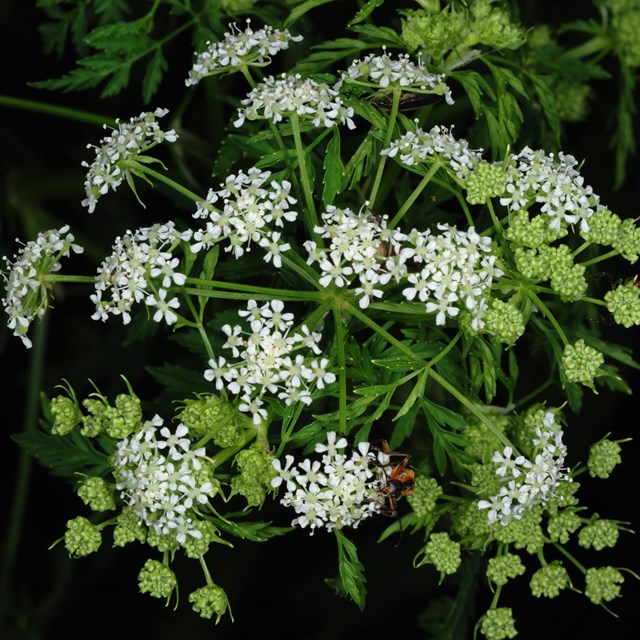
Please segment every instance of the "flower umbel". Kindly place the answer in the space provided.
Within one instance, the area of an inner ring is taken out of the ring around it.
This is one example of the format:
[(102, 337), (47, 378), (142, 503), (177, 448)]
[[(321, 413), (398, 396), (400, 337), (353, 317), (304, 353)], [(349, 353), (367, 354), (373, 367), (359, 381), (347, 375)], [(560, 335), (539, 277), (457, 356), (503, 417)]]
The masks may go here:
[(312, 536), (317, 528), (324, 528), (328, 531), (345, 527), (357, 528), (363, 520), (383, 510), (384, 498), (381, 489), (385, 479), (383, 467), (389, 461), (378, 457), (386, 455), (373, 452), (368, 442), (362, 442), (349, 455), (345, 453), (348, 441), (334, 432), (328, 432), (326, 444), (316, 444), (315, 451), (322, 454), (321, 460), (305, 459), (292, 468), (293, 458), (288, 456), (284, 468), (278, 459), (273, 464), (279, 475), (272, 480), (272, 487), (277, 488), (284, 482), (287, 489), (280, 503), (293, 509), (298, 515), (292, 522), (293, 526), (308, 528)]
[(115, 191), (131, 171), (131, 164), (142, 154), (163, 141), (175, 142), (178, 136), (174, 129), (163, 131), (156, 120), (168, 114), (168, 109), (157, 108), (154, 112), (142, 112), (139, 116), (130, 118), (128, 124), (116, 120), (117, 129), (112, 129), (112, 133), (101, 139), (99, 148), (89, 144), (86, 148), (95, 148), (95, 160), (90, 164), (83, 160), (82, 166), (89, 169), (85, 181), (86, 198), (82, 202), (82, 206), (87, 207), (89, 213), (93, 213), (99, 198), (110, 190)]
[(5, 284), (6, 295), (1, 302), (8, 317), (8, 328), (13, 330), (13, 335), (20, 338), (27, 348), (32, 347), (32, 341), (26, 336), (33, 319), (43, 317), (52, 297), (52, 285), (47, 282), (47, 276), (61, 270), (60, 258), (69, 256), (72, 251), (77, 254), (83, 253), (84, 249), (76, 243), (73, 234), (69, 233), (69, 226), (66, 225), (57, 230), (49, 230), (38, 234), (37, 240), (26, 242), (12, 260), (5, 256), (6, 270), (0, 271)]
[(238, 30), (235, 24), (229, 24), (229, 31), (225, 32), (223, 40), (213, 43), (208, 41), (206, 50), (198, 54), (195, 62), (185, 82), (186, 86), (197, 85), (202, 78), (212, 75), (230, 73), (243, 67), (256, 66), (263, 67), (270, 63), (270, 56), (288, 48), (290, 41), (297, 42), (302, 40), (302, 36), (292, 36), (288, 30), (275, 29), (268, 25), (255, 31), (251, 28), (250, 19), (246, 19), (247, 27), (242, 31)]

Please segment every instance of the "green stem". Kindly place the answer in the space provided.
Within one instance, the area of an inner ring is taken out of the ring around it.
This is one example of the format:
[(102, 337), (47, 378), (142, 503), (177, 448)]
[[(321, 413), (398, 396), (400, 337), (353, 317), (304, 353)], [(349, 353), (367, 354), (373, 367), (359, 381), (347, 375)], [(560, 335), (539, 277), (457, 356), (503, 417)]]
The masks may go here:
[[(147, 175), (168, 186), (188, 199), (196, 203), (202, 201), (203, 197), (195, 193), (163, 174), (158, 172), (146, 165), (139, 163), (132, 163), (139, 171)], [(218, 210), (214, 207), (211, 207), (215, 210)]]
[(196, 309), (189, 294), (184, 296), (184, 297), (188, 306), (192, 313), (195, 323), (208, 355), (211, 360), (215, 356), (209, 339), (202, 322), (202, 316)]
[(101, 126), (106, 123), (116, 126), (115, 120), (109, 116), (104, 116), (76, 109), (64, 107), (47, 103), (4, 95), (0, 95), (0, 106), (5, 106), (19, 109), (23, 111), (30, 111), (81, 122), (85, 122)]
[(186, 279), (186, 284), (198, 286), (203, 288), (188, 288), (184, 291), (194, 295), (218, 298), (226, 296), (237, 299), (250, 299), (252, 295), (257, 299), (271, 299), (278, 298), (284, 300), (309, 301), (316, 302), (323, 298), (322, 292), (288, 290), (214, 280), (210, 280), (190, 277)]
[[(383, 149), (389, 148), (398, 113), (401, 91), (400, 87), (393, 88), (392, 104), (386, 130)], [(380, 157), (375, 177), (368, 203), (369, 209), (375, 210), (376, 204), (376, 199), (384, 171), (384, 169), (388, 156), (384, 155)]]
[(205, 576), (206, 582), (208, 586), (216, 586), (212, 579), (205, 560), (203, 555), (199, 555), (199, 562)]
[[(3, 521), (7, 523), (6, 535), (3, 540), (0, 567), (0, 627), (5, 628), (4, 622), (11, 606), (16, 600), (16, 594), (10, 591), (15, 564), (19, 554), (18, 549), (23, 536), (22, 528), (28, 500), (33, 458), (21, 448), (18, 454), (17, 467), (12, 500), (8, 517)], [(48, 315), (45, 315), (35, 326), (34, 330), (28, 381), (24, 401), (25, 410), (22, 427), (23, 433), (36, 426), (40, 405), (38, 396), (42, 387), (48, 330)]]
[(556, 542), (552, 542), (552, 545), (566, 557), (568, 558), (571, 563), (575, 566), (584, 574), (586, 574), (586, 568), (571, 554), (564, 548), (564, 546)]
[(310, 183), (307, 168), (307, 164), (306, 153), (303, 147), (302, 143), (299, 118), (295, 113), (290, 118), (295, 145), (301, 182), (302, 184), (306, 207), (303, 211), (303, 216), (306, 228), (308, 233), (316, 242), (318, 246), (322, 246), (321, 238), (317, 234), (314, 229), (318, 224), (318, 219), (313, 196), (313, 190)]
[(536, 294), (529, 288), (525, 289), (526, 295), (530, 297), (536, 306), (550, 322), (555, 329), (564, 345), (570, 344), (562, 328), (554, 316), (548, 308)]
[(612, 250), (608, 252), (595, 257), (589, 260), (580, 263), (585, 267), (589, 266), (620, 255), (620, 252), (617, 250)]
[(405, 214), (410, 208), (421, 193), (431, 180), (440, 167), (439, 163), (435, 163), (428, 173), (424, 175), (421, 181), (394, 217), (389, 224), (389, 228), (395, 228)]
[(333, 313), (335, 329), (335, 345), (337, 352), (338, 367), (339, 387), (339, 432), (343, 434), (347, 433), (346, 415), (347, 399), (346, 353), (345, 348), (346, 339), (340, 306), (336, 305), (333, 308)]
[[(435, 381), (459, 402), (464, 407), (484, 424), (495, 437), (506, 446), (512, 447), (513, 451), (517, 453), (517, 448), (502, 432), (498, 430), (488, 418), (462, 393), (431, 367), (429, 375), (431, 379)], [(345, 303), (345, 308), (349, 313), (357, 318), (387, 340), (391, 344), (395, 346), (413, 360), (424, 366), (430, 366), (431, 365), (417, 356), (407, 347), (400, 342), (374, 321), (369, 318), (349, 303)]]

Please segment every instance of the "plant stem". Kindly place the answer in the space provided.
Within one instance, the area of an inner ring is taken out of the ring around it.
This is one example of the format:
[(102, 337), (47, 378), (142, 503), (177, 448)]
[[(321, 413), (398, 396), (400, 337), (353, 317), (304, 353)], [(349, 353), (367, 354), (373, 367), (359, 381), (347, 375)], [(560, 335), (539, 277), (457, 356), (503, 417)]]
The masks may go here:
[(389, 228), (395, 228), (405, 214), (410, 208), (421, 193), (431, 180), (440, 167), (439, 163), (435, 163), (428, 173), (424, 175), (421, 181), (394, 217), (389, 224)]
[(306, 228), (309, 234), (314, 240), (318, 246), (322, 246), (322, 240), (315, 231), (315, 227), (319, 224), (313, 196), (313, 190), (310, 183), (307, 165), (306, 153), (302, 143), (299, 118), (295, 113), (290, 118), (298, 161), (298, 165), (306, 207), (303, 211), (303, 216)]
[[(393, 89), (392, 101), (383, 148), (388, 148), (393, 134), (398, 112), (401, 93), (400, 86)], [(388, 156), (384, 155), (380, 157), (370, 196), (368, 205), (371, 210), (375, 210), (376, 204), (376, 199), (384, 171), (386, 161)]]

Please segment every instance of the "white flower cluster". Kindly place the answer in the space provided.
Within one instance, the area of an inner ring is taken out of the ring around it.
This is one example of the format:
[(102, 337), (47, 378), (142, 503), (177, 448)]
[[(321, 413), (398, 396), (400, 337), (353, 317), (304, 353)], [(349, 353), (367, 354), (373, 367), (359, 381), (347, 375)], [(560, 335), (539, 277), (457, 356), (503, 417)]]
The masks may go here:
[(432, 93), (444, 96), (447, 104), (453, 104), (451, 90), (444, 81), (445, 76), (441, 74), (432, 74), (422, 64), (413, 62), (408, 54), (400, 54), (394, 59), (384, 49), (383, 54), (377, 55), (372, 53), (359, 60), (355, 60), (342, 75), (344, 80), (348, 79), (367, 82), (384, 89), (395, 85), (405, 88), (410, 87), (423, 93)]
[(386, 502), (382, 489), (386, 481), (383, 465), (389, 462), (387, 454), (381, 454), (386, 460), (380, 461), (368, 442), (361, 443), (348, 456), (344, 452), (348, 443), (344, 437), (337, 439), (336, 432), (328, 432), (326, 444), (318, 443), (314, 450), (322, 455), (320, 460), (305, 459), (292, 468), (294, 457), (286, 455), (284, 467), (277, 458), (272, 464), (279, 474), (270, 482), (275, 489), (284, 483), (287, 491), (279, 502), (285, 506), (293, 508), (298, 515), (292, 522), (292, 526), (307, 528), (312, 536), (318, 527), (330, 531), (347, 527), (356, 528), (365, 519), (382, 511)]
[[(153, 112), (143, 112), (137, 117), (132, 117), (128, 123), (121, 123), (116, 119), (118, 128), (112, 130), (112, 134), (101, 139), (99, 148), (89, 144), (86, 148), (95, 148), (95, 159), (90, 165), (84, 160), (81, 166), (89, 168), (84, 184), (87, 197), (82, 201), (82, 205), (88, 208), (89, 214), (94, 211), (99, 197), (107, 193), (111, 188), (114, 192), (126, 177), (128, 171), (127, 164), (144, 152), (162, 141), (175, 142), (178, 136), (175, 130), (161, 131), (157, 119), (163, 117), (168, 113), (167, 109), (158, 108)], [(110, 128), (104, 124), (105, 129)]]
[(310, 387), (313, 383), (320, 389), (335, 381), (336, 375), (327, 370), (328, 361), (325, 357), (312, 359), (296, 351), (309, 348), (316, 356), (321, 353), (318, 344), (321, 338), (320, 333), (310, 332), (304, 324), (298, 333), (291, 332), (294, 320), (293, 314), (283, 312), (284, 304), (279, 300), (273, 300), (259, 307), (254, 300), (249, 300), (247, 309), (239, 312), (240, 316), (247, 319), (250, 331), (244, 331), (242, 326), (223, 325), (222, 330), (228, 336), (224, 345), (239, 362), (229, 364), (223, 356), (209, 360), (209, 369), (205, 370), (204, 377), (215, 384), (218, 390), (224, 389), (240, 398), (239, 410), (252, 416), (255, 425), (267, 418), (264, 395), (271, 394), (284, 401), (287, 406), (295, 402), (311, 403)]
[(268, 57), (288, 48), (290, 40), (296, 42), (302, 40), (302, 36), (292, 36), (288, 30), (278, 30), (268, 25), (255, 31), (250, 27), (250, 19), (247, 19), (247, 28), (243, 31), (236, 31), (234, 23), (229, 25), (230, 32), (224, 32), (224, 40), (215, 43), (207, 42), (207, 49), (203, 52), (199, 53), (186, 81), (186, 86), (197, 85), (200, 80), (206, 76), (236, 69), (242, 66), (264, 66), (270, 62)]
[(345, 105), (340, 98), (338, 90), (325, 83), (315, 81), (311, 78), (302, 78), (301, 74), (291, 75), (284, 73), (277, 77), (270, 76), (254, 88), (240, 104), (245, 105), (239, 109), (237, 119), (233, 124), (239, 128), (245, 120), (268, 119), (276, 123), (289, 116), (296, 115), (301, 119), (310, 121), (317, 127), (323, 126), (329, 128), (339, 123), (347, 125), (350, 130), (355, 128), (352, 118), (354, 114), (353, 108)]
[(325, 224), (314, 229), (330, 244), (326, 249), (319, 249), (314, 241), (305, 241), (304, 246), (308, 254), (307, 263), (318, 263), (321, 273), (319, 283), (323, 286), (347, 287), (358, 277), (359, 283), (355, 290), (360, 308), (366, 308), (374, 299), (383, 297), (383, 288), (387, 283), (406, 284), (402, 294), (409, 300), (417, 299), (425, 303), (426, 313), (436, 313), (436, 324), (444, 325), (447, 317), (457, 316), (463, 306), (472, 312), (472, 326), (477, 330), (482, 328), (482, 318), (486, 305), (486, 297), (494, 279), (503, 273), (496, 264), (497, 256), (493, 253), (491, 239), (479, 235), (472, 226), (465, 232), (445, 224), (438, 224), (439, 234), (413, 229), (407, 234), (386, 227), (386, 218), (377, 218), (369, 214), (356, 214), (350, 210), (328, 206), (322, 217)]
[(66, 225), (57, 230), (49, 230), (39, 233), (36, 240), (27, 242), (11, 260), (4, 255), (7, 270), (0, 270), (5, 283), (5, 296), (1, 301), (8, 318), (8, 328), (13, 330), (13, 335), (21, 339), (26, 348), (31, 348), (32, 342), (26, 335), (32, 321), (37, 317), (42, 317), (49, 303), (51, 286), (46, 283), (46, 275), (59, 271), (61, 267), (59, 259), (70, 255), (70, 251), (79, 254), (83, 252), (83, 248), (74, 243), (75, 237), (68, 231), (70, 226)]
[(430, 131), (426, 132), (416, 126), (416, 132), (409, 131), (391, 143), (389, 147), (381, 151), (381, 155), (386, 155), (390, 157), (397, 157), (400, 162), (410, 166), (427, 161), (433, 157), (444, 159), (448, 162), (455, 175), (464, 180), (478, 165), (482, 159), (482, 149), (474, 150), (469, 148), (469, 144), (465, 139), (456, 140), (452, 133), (453, 126), (448, 129), (437, 124)]
[[(288, 181), (278, 182), (270, 179), (271, 173), (252, 167), (245, 173), (241, 171), (229, 176), (218, 191), (210, 189), (205, 201), (198, 203), (197, 211), (193, 214), (194, 218), (206, 219), (205, 227), (194, 231), (191, 250), (196, 253), (226, 239), (229, 243), (225, 250), (233, 253), (236, 258), (240, 258), (245, 252), (250, 250), (252, 241), (266, 250), (265, 261), (272, 261), (277, 268), (281, 267), (281, 253), (290, 249), (290, 245), (281, 239), (281, 233), (272, 229), (271, 225), (282, 228), (285, 222), (294, 222), (298, 213), (288, 208), (297, 201), (290, 193), (291, 185)], [(224, 207), (222, 211), (214, 205), (220, 201)]]
[(600, 207), (599, 198), (590, 186), (584, 186), (584, 179), (577, 170), (577, 161), (573, 156), (560, 152), (556, 155), (539, 150), (535, 151), (526, 146), (519, 154), (510, 156), (506, 164), (507, 175), (506, 194), (500, 198), (501, 204), (507, 206), (512, 210), (528, 207), (535, 202), (541, 205), (540, 211), (550, 218), (549, 227), (559, 230), (565, 226), (580, 223), (581, 230), (586, 233), (589, 229), (588, 220)]
[[(123, 237), (117, 237), (113, 247), (113, 253), (104, 260), (98, 269), (95, 284), (95, 291), (90, 300), (97, 306), (91, 319), (106, 321), (109, 315), (121, 315), (124, 325), (131, 321), (131, 311), (134, 304), (142, 302), (149, 307), (155, 307), (153, 318), (156, 322), (164, 321), (170, 325), (177, 321), (175, 310), (179, 308), (179, 302), (176, 296), (167, 301), (169, 289), (172, 285), (183, 286), (187, 277), (176, 270), (180, 260), (172, 255), (173, 248), (182, 240), (190, 240), (191, 232), (178, 232), (173, 222), (138, 229), (135, 233), (128, 231)], [(110, 299), (102, 299), (108, 295)]]
[[(405, 262), (411, 261), (413, 268), (406, 276), (410, 286), (403, 290), (404, 296), (410, 300), (417, 299), (426, 304), (426, 313), (436, 313), (436, 325), (444, 325), (447, 317), (456, 317), (463, 307), (472, 313), (472, 326), (476, 331), (483, 327), (482, 317), (486, 307), (486, 298), (494, 279), (504, 274), (497, 265), (497, 256), (493, 253), (491, 238), (480, 236), (472, 226), (466, 231), (458, 230), (454, 225), (438, 224), (439, 234), (413, 229), (407, 236), (407, 244), (399, 256)], [(416, 264), (422, 266), (418, 272), (415, 268)]]
[(329, 248), (319, 249), (314, 241), (305, 241), (304, 246), (308, 254), (307, 264), (318, 263), (322, 273), (319, 282), (324, 287), (328, 287), (331, 283), (340, 288), (347, 287), (357, 276), (360, 285), (355, 290), (361, 308), (366, 308), (374, 298), (380, 298), (383, 294), (381, 287), (388, 283), (393, 277), (398, 281), (406, 274), (397, 260), (405, 237), (400, 231), (386, 229), (386, 217), (378, 218), (368, 213), (364, 215), (356, 214), (348, 208), (341, 209), (329, 204), (326, 211), (321, 216), (325, 224), (314, 229), (323, 238), (329, 241)]
[(210, 480), (202, 480), (202, 460), (205, 456), (205, 448), (192, 449), (187, 427), (180, 423), (173, 434), (167, 427), (163, 427), (163, 419), (156, 414), (152, 420), (145, 422), (141, 430), (134, 435), (118, 442), (114, 458), (114, 475), (117, 481), (116, 486), (123, 500), (144, 523), (158, 534), (172, 536), (179, 544), (184, 544), (188, 536), (199, 539), (203, 536), (190, 517), (190, 510), (206, 503), (216, 490)]
[(503, 480), (504, 485), (496, 495), (487, 500), (479, 500), (478, 509), (488, 509), (488, 524), (499, 522), (505, 526), (513, 519), (520, 519), (524, 513), (535, 505), (546, 501), (555, 494), (561, 481), (572, 481), (564, 467), (567, 450), (562, 440), (563, 434), (562, 429), (556, 423), (554, 413), (548, 410), (545, 414), (541, 425), (536, 426), (536, 437), (532, 440), (537, 452), (533, 462), (522, 455), (512, 458), (513, 452), (512, 447), (505, 447), (504, 452), (495, 451), (491, 462), (497, 465), (496, 474)]

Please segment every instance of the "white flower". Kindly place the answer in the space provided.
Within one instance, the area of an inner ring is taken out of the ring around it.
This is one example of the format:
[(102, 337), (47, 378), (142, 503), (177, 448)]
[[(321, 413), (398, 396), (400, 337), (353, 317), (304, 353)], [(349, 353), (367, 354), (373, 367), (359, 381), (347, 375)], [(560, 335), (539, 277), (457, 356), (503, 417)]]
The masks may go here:
[[(185, 544), (187, 536), (198, 538), (202, 535), (195, 527), (190, 512), (193, 506), (205, 504), (215, 492), (215, 486), (209, 481), (200, 481), (194, 473), (202, 467), (199, 459), (204, 457), (204, 448), (192, 450), (187, 427), (180, 423), (174, 433), (162, 426), (163, 421), (157, 414), (151, 421), (147, 421), (138, 433), (117, 443), (114, 459), (114, 474), (120, 497), (147, 526), (159, 534), (171, 536), (180, 544)], [(170, 460), (161, 452), (166, 449), (170, 456)]]
[[(140, 155), (163, 141), (174, 142), (179, 138), (174, 130), (164, 131), (160, 129), (157, 119), (165, 116), (169, 110), (159, 108), (152, 112), (142, 112), (139, 116), (130, 118), (128, 124), (116, 120), (117, 129), (113, 129), (111, 134), (101, 139), (99, 147), (87, 146), (95, 150), (95, 159), (90, 165), (84, 160), (81, 165), (89, 169), (84, 182), (86, 197), (81, 204), (88, 208), (89, 213), (93, 213), (99, 197), (111, 190), (115, 191), (128, 174), (128, 164)], [(105, 124), (104, 129), (110, 128)]]
[(5, 256), (6, 270), (0, 271), (5, 284), (5, 296), (2, 300), (2, 305), (8, 317), (7, 325), (15, 337), (19, 337), (27, 348), (31, 348), (32, 344), (27, 334), (32, 321), (36, 318), (43, 316), (52, 296), (52, 288), (46, 281), (47, 275), (60, 271), (61, 265), (59, 261), (61, 257), (69, 257), (71, 252), (78, 254), (83, 253), (83, 248), (76, 243), (73, 234), (69, 233), (69, 226), (66, 225), (57, 230), (50, 230), (39, 233), (36, 240), (27, 242), (11, 260)]
[(250, 27), (250, 19), (246, 19), (247, 25), (245, 31), (237, 31), (234, 24), (229, 25), (230, 32), (225, 32), (222, 41), (214, 43), (208, 42), (206, 50), (198, 54), (194, 64), (185, 83), (188, 86), (196, 85), (205, 76), (238, 70), (241, 66), (264, 66), (270, 62), (270, 56), (288, 48), (290, 40), (296, 42), (302, 40), (302, 36), (292, 36), (288, 30), (278, 30), (268, 25), (255, 31)]
[(284, 73), (277, 77), (270, 76), (252, 90), (241, 102), (242, 106), (238, 112), (238, 117), (234, 125), (239, 128), (245, 120), (268, 119), (276, 123), (294, 115), (317, 126), (331, 127), (337, 124), (345, 124), (351, 129), (355, 128), (352, 118), (354, 114), (353, 108), (344, 106), (337, 89), (309, 78), (302, 78), (301, 74), (291, 75)]

